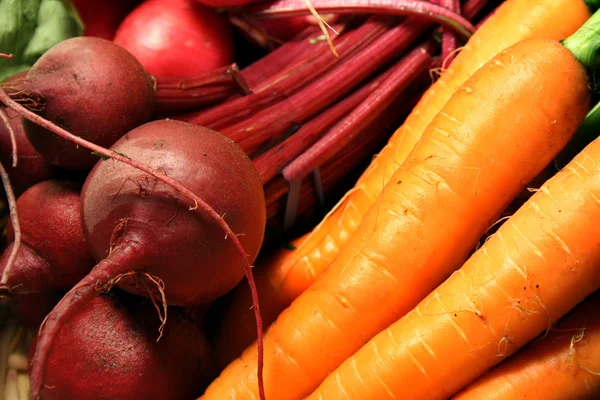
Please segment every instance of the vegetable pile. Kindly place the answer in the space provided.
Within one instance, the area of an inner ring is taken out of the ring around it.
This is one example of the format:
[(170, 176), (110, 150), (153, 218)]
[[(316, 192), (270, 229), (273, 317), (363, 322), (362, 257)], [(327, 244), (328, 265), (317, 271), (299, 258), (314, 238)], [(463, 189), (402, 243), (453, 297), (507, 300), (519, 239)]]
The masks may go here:
[[(6, 362), (0, 342), (0, 400), (83, 399), (356, 399), (510, 399), (534, 396), (546, 399), (596, 399), (600, 393), (600, 321), (597, 311), (600, 299), (600, 147), (597, 73), (600, 69), (600, 0), (393, 0), (277, 0), (273, 1), (131, 0), (118, 2), (29, 0), (26, 9), (11, 1), (0, 2), (0, 15), (21, 25), (23, 40), (9, 42), (19, 31), (10, 24), (0, 29), (0, 107), (0, 175), (4, 190), (0, 268), (0, 301), (31, 334), (26, 384), (8, 384), (23, 374), (25, 362)], [(14, 323), (9, 321), (5, 337), (14, 337)]]

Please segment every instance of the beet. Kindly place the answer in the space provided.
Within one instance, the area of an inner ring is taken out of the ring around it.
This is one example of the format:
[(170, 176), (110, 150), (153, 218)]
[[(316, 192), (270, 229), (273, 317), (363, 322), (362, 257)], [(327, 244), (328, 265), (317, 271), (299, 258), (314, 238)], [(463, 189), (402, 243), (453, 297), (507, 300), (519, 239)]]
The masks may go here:
[[(11, 185), (14, 191), (17, 196), (36, 183), (49, 179), (56, 174), (56, 168), (47, 162), (31, 145), (25, 134), (22, 117), (16, 112), (10, 109), (5, 109), (9, 124), (14, 134), (17, 147), (17, 167), (12, 167), (13, 160), (12, 155), (13, 150), (9, 131), (5, 125), (0, 122), (0, 161), (5, 167), (11, 181)], [(16, 74), (5, 80), (5, 82), (13, 82), (25, 78), (27, 70)]]
[[(159, 171), (188, 188), (206, 204), (190, 207), (189, 195), (182, 194), (160, 180), (131, 166), (111, 159), (99, 162), (90, 173), (82, 191), (84, 231), (94, 255), (100, 263), (63, 298), (49, 315), (40, 332), (39, 345), (34, 357), (31, 381), (32, 394), (40, 394), (47, 357), (55, 337), (64, 324), (94, 297), (116, 285), (137, 294), (148, 295), (160, 301), (163, 294), (170, 304), (192, 306), (212, 301), (233, 288), (244, 277), (244, 265), (255, 260), (263, 239), (266, 215), (263, 189), (257, 173), (249, 158), (234, 143), (210, 129), (174, 120), (158, 120), (138, 127), (119, 140), (111, 149), (113, 153), (150, 166), (153, 171)], [(238, 245), (224, 233), (223, 222), (228, 225), (239, 241)], [(247, 255), (247, 260), (241, 257), (238, 246), (240, 242)]]
[[(189, 211), (188, 200), (163, 183), (133, 168), (111, 160), (99, 162), (86, 179), (82, 194), (82, 202), (85, 234), (95, 258), (101, 260), (106, 257), (113, 263), (123, 263), (121, 271), (143, 270), (162, 279), (165, 283), (165, 293), (170, 304), (195, 305), (211, 301), (233, 288), (244, 276), (242, 260), (221, 229), (209, 216)], [(263, 189), (254, 166), (246, 155), (231, 141), (209, 129), (173, 120), (161, 120), (148, 123), (132, 131), (116, 143), (111, 149), (126, 156), (160, 170), (187, 187), (216, 210), (238, 236), (252, 263), (262, 243), (266, 217)], [(146, 292), (131, 287), (127, 289), (142, 294)]]
[[(94, 37), (77, 37), (60, 42), (43, 54), (28, 72), (26, 79), (14, 84), (6, 84), (5, 88), (11, 97), (48, 120), (78, 136), (105, 147), (110, 146), (125, 133), (148, 120), (153, 106), (153, 80), (136, 59), (123, 48), (108, 40)], [(88, 169), (99, 159), (89, 151), (61, 138), (32, 122), (26, 120), (24, 124), (26, 135), (34, 148), (52, 164), (71, 169)]]
[[(67, 291), (88, 273), (94, 265), (94, 260), (87, 248), (83, 232), (80, 205), (80, 186), (71, 182), (51, 180), (38, 183), (27, 190), (19, 197), (16, 204), (19, 217), (22, 242), (13, 266), (6, 272), (6, 266), (14, 244), (10, 244), (0, 259), (0, 293), (11, 300), (19, 318), (30, 327), (37, 327), (46, 315)], [(14, 241), (14, 232), (10, 224), (7, 231), (9, 241)]]
[(153, 400), (189, 400), (200, 396), (214, 374), (208, 343), (199, 325), (178, 308), (170, 306), (168, 311), (169, 319), (161, 339), (156, 341), (159, 323), (155, 309), (149, 301), (140, 302), (140, 298), (114, 291), (92, 300), (64, 326), (56, 340), (48, 361), (44, 388), (41, 394), (44, 400)]

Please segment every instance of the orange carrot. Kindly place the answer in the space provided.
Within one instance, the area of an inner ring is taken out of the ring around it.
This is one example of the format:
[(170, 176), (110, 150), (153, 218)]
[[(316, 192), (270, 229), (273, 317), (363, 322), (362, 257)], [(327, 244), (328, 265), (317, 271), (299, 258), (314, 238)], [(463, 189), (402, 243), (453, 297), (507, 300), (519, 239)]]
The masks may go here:
[[(529, 40), (502, 53), (483, 67), (461, 86), (428, 127), (422, 139), (405, 164), (395, 173), (375, 204), (365, 216), (356, 233), (336, 259), (311, 287), (296, 299), (271, 326), (265, 337), (265, 388), (268, 399), (300, 399), (311, 393), (326, 376), (372, 337), (411, 309), (463, 262), (482, 234), (525, 185), (543, 169), (570, 138), (586, 115), (589, 92), (586, 71), (572, 54), (558, 42), (545, 38)], [(252, 398), (256, 396), (256, 346), (252, 345), (206, 390), (205, 399)]]
[(592, 400), (600, 398), (600, 292), (596, 292), (582, 303), (579, 307), (563, 319), (540, 341), (527, 345), (512, 358), (505, 361), (469, 386), (452, 399), (457, 400), (523, 400), (536, 398), (547, 400)]
[[(520, 0), (508, 0), (480, 27), (443, 75), (426, 93), (402, 126), (395, 133), (388, 144), (376, 158), (357, 183), (313, 231), (303, 244), (293, 251), (282, 249), (273, 262), (257, 266), (257, 285), (268, 290), (260, 292), (261, 308), (266, 326), (274, 320), (280, 312), (313, 283), (315, 279), (335, 258), (356, 231), (361, 220), (396, 169), (400, 166), (419, 139), (427, 126), (458, 87), (481, 66), (499, 52), (522, 39), (535, 36), (544, 36), (560, 40), (574, 32), (591, 15), (583, 0), (550, 0), (542, 1)], [(247, 285), (239, 285), (230, 296), (229, 305), (222, 316), (217, 337), (221, 339), (216, 345), (220, 359), (229, 362), (257, 337), (251, 306), (251, 298)]]
[[(542, 186), (463, 266), (404, 317), (380, 333), (334, 371), (308, 399), (439, 399), (446, 399), (541, 333), (600, 286), (600, 140), (596, 140), (561, 171)], [(540, 57), (539, 50), (530, 49)], [(542, 47), (547, 46), (536, 40)]]

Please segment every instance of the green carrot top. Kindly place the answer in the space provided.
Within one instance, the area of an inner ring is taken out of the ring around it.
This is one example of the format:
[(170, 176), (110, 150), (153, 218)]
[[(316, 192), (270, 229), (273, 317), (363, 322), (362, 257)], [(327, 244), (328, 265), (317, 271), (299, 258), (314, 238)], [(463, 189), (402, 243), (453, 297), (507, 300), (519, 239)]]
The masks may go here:
[[(563, 45), (574, 54), (577, 59), (589, 70), (596, 70), (600, 69), (600, 11), (596, 11), (576, 32), (562, 41)], [(600, 5), (600, 0), (588, 0), (586, 4), (594, 3)]]

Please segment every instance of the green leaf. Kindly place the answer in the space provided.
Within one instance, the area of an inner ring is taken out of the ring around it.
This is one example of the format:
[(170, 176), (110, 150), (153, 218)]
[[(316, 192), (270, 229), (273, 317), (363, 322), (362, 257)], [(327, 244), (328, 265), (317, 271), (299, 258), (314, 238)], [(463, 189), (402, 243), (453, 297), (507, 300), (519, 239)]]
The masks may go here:
[(0, 52), (14, 55), (11, 59), (0, 58), (0, 82), (13, 74), (30, 68), (46, 50), (63, 40), (83, 34), (83, 26), (80, 19), (70, 1), (62, 0), (0, 0)]

